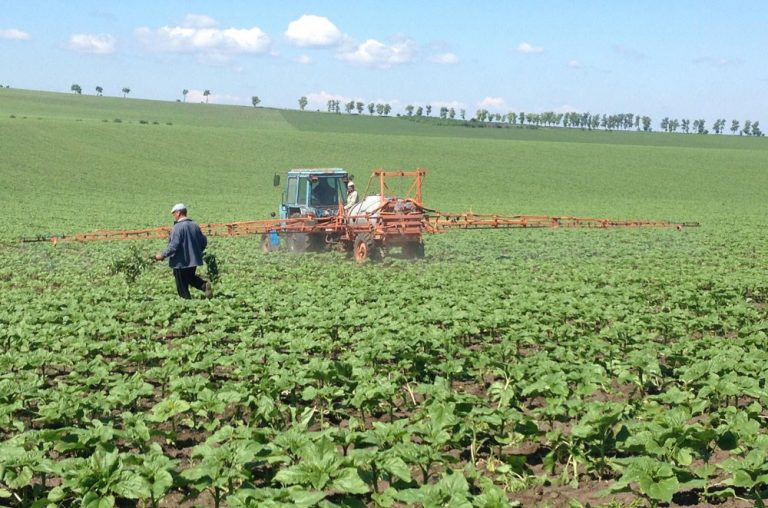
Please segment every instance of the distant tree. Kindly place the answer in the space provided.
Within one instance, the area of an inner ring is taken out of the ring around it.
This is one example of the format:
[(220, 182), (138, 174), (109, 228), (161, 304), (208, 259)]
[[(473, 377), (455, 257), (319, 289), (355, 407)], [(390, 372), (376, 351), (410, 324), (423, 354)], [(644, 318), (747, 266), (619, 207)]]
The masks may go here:
[(97, 96), (102, 96), (103, 94), (103, 88), (100, 86), (96, 86), (95, 88)]
[(745, 135), (751, 135), (751, 131), (752, 123), (750, 120), (745, 120), (743, 128), (741, 132)]
[(515, 112), (509, 112), (507, 115), (507, 120), (509, 124), (515, 124), (517, 116)]
[(346, 103), (345, 103), (344, 107), (346, 112), (349, 114), (351, 114), (354, 109), (355, 105), (355, 103), (354, 101), (350, 101)]
[(358, 114), (362, 115), (365, 107), (365, 105), (363, 102), (357, 101), (355, 105), (357, 110)]
[(379, 116), (383, 115), (384, 113), (384, 104), (380, 103), (377, 103), (376, 106), (376, 111)]
[(305, 111), (304, 110), (308, 103), (308, 100), (306, 96), (303, 96), (299, 98), (298, 102), (301, 111)]
[[(206, 100), (206, 104), (208, 104), (209, 98), (212, 92), (210, 90), (206, 89), (205, 91), (204, 89), (203, 96), (204, 96)], [(254, 99), (254, 97), (253, 96), (252, 99), (252, 103)], [(254, 105), (255, 107), (255, 104)]]
[(390, 104), (386, 103), (384, 105), (384, 115), (387, 116), (390, 114), (391, 110), (392, 109)]
[(370, 115), (373, 115), (375, 111), (375, 105), (373, 102), (369, 102), (367, 106), (367, 109)]
[(442, 119), (446, 119), (447, 117), (448, 112), (448, 108), (444, 106), (442, 108), (441, 106), (439, 113), (439, 117)]
[[(252, 96), (252, 103), (253, 107), (257, 107), (261, 102), (261, 99), (257, 96)], [(207, 93), (207, 90), (206, 91)]]
[[(686, 119), (682, 119), (684, 120), (681, 120), (681, 130), (685, 133), (689, 133), (690, 127), (690, 120)], [(695, 125), (694, 128), (695, 130)]]
[(764, 136), (759, 126), (759, 121), (755, 121), (752, 125), (752, 135), (760, 137), (760, 136)]
[(123, 87), (122, 90), (123, 95), (124, 93), (124, 98), (130, 93), (131, 89), (128, 87)]
[(71, 91), (72, 91), (76, 94), (81, 94), (82, 92), (82, 88), (77, 84), (72, 84), (71, 87)]
[(523, 125), (526, 117), (524, 112), (520, 112), (518, 116), (518, 118), (520, 125)]
[(186, 102), (187, 94), (188, 96), (189, 90), (187, 89), (183, 89), (182, 93), (183, 97), (183, 101)]
[(456, 112), (454, 108), (450, 108), (449, 113), (448, 111), (448, 116), (450, 119), (454, 119), (456, 115)]
[(740, 124), (738, 120), (732, 120), (731, 128), (730, 129), (733, 135), (734, 134), (739, 130)]
[(432, 107), (431, 105), (427, 105), (425, 109), (426, 109), (426, 116), (430, 116), (431, 115)]
[(660, 124), (661, 131), (668, 132), (669, 128), (669, 119), (668, 117), (664, 117), (661, 121)]
[(406, 112), (408, 116), (412, 116), (414, 111), (414, 106), (409, 104), (405, 108)]
[(643, 116), (642, 119), (642, 126), (643, 131), (648, 132), (652, 131), (651, 130), (651, 118), (647, 116)]
[(423, 116), (423, 112), (424, 110), (422, 106), (419, 106), (416, 110), (416, 116)]

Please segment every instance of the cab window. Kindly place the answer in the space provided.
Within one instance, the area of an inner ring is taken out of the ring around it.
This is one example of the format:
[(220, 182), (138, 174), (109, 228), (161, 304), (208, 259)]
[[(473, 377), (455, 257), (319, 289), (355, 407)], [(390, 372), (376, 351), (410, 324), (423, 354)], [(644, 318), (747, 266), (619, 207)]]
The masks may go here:
[(298, 198), (296, 203), (301, 204), (307, 204), (307, 191), (309, 183), (309, 179), (306, 177), (300, 177), (298, 180)]
[(298, 186), (298, 178), (294, 177), (289, 177), (288, 179), (286, 201), (288, 203), (296, 203), (297, 192)]

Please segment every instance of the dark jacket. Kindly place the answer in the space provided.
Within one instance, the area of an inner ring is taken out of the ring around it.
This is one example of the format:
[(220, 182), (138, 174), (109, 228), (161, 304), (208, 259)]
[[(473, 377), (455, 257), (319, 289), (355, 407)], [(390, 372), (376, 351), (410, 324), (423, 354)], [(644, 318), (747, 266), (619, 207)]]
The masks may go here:
[(195, 267), (203, 265), (203, 252), (207, 245), (207, 239), (202, 232), (199, 226), (193, 221), (187, 218), (183, 218), (175, 223), (170, 233), (168, 245), (162, 255), (169, 259), (169, 266), (174, 269)]

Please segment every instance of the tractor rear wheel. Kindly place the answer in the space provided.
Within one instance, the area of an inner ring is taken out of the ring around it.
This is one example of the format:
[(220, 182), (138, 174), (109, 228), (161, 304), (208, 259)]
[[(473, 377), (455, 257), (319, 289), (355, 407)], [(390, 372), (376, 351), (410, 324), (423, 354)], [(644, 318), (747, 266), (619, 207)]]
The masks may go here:
[(354, 243), (353, 252), (355, 260), (359, 263), (363, 263), (369, 260), (376, 261), (380, 259), (381, 257), (380, 247), (376, 243), (373, 237), (370, 233), (363, 233), (356, 236)]
[(286, 240), (287, 249), (291, 252), (297, 253), (301, 253), (305, 252), (309, 250), (310, 242), (309, 235), (306, 233), (295, 233), (287, 235)]
[(402, 245), (402, 252), (403, 256), (410, 259), (417, 258), (423, 258), (425, 254), (424, 244), (420, 242), (412, 242)]

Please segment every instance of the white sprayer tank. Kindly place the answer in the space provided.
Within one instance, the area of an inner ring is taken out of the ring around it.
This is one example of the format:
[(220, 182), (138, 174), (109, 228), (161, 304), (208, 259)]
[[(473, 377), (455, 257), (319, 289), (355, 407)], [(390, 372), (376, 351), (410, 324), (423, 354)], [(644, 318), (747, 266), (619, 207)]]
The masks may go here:
[(380, 196), (376, 195), (366, 196), (364, 200), (353, 205), (347, 213), (348, 218), (347, 220), (348, 224), (353, 224), (357, 225), (362, 224), (375, 224), (378, 217), (382, 202)]

